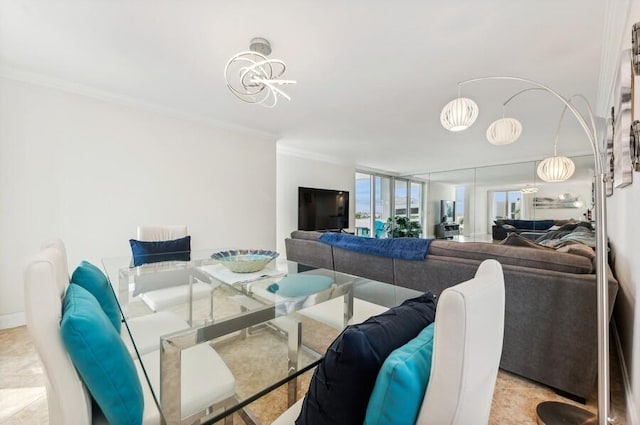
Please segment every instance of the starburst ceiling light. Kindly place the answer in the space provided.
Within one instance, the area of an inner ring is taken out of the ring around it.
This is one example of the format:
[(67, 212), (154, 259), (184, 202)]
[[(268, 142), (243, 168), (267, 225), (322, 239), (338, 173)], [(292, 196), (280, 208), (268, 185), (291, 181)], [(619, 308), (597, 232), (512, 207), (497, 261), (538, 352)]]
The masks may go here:
[[(504, 80), (521, 82), (532, 88), (543, 90), (557, 99), (572, 113), (584, 131), (592, 149), (594, 157), (595, 173), (595, 204), (597, 305), (598, 393), (598, 412), (597, 417), (590, 412), (565, 403), (549, 402), (540, 403), (537, 407), (538, 424), (580, 424), (593, 423), (595, 418), (598, 425), (608, 425), (610, 408), (609, 391), (610, 377), (608, 352), (609, 348), (609, 304), (607, 274), (607, 252), (606, 211), (605, 184), (608, 180), (604, 170), (599, 145), (596, 137), (597, 133), (594, 116), (588, 101), (581, 95), (574, 96), (568, 99), (549, 87), (533, 80), (511, 76), (490, 76), (471, 79), (458, 83), (458, 98), (446, 105), (441, 114), (441, 120), (444, 127), (453, 131), (462, 130), (472, 124), (477, 114), (477, 106), (472, 110), (467, 110), (457, 122), (471, 122), (463, 128), (456, 128), (450, 123), (455, 121), (447, 118), (454, 115), (455, 102), (460, 100), (459, 92), (461, 85), (473, 82), (492, 80)], [(587, 110), (586, 115), (579, 111), (571, 101), (574, 97), (578, 97), (583, 100)], [(561, 158), (554, 155), (553, 161), (562, 162), (556, 158)]]
[(247, 103), (259, 104), (269, 108), (275, 107), (280, 96), (290, 101), (291, 99), (279, 86), (297, 84), (294, 80), (280, 79), (286, 71), (286, 65), (284, 61), (277, 59), (266, 59), (271, 52), (271, 47), (269, 41), (263, 38), (253, 38), (250, 43), (250, 50), (236, 54), (227, 62), (224, 72), (227, 86), (232, 93), (241, 100)]

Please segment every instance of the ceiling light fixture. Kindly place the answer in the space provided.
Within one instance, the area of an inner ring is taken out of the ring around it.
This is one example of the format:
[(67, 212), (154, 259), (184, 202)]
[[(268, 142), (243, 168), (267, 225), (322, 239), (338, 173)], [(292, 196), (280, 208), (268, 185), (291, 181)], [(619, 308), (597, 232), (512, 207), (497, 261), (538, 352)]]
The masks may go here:
[(276, 107), (279, 95), (290, 101), (290, 97), (277, 86), (296, 84), (296, 81), (280, 79), (286, 71), (286, 65), (284, 61), (277, 59), (266, 59), (271, 52), (271, 47), (269, 41), (263, 38), (253, 38), (250, 43), (250, 50), (236, 54), (227, 62), (224, 72), (227, 86), (232, 93), (241, 100), (247, 103), (259, 104), (269, 108)]
[(460, 86), (458, 86), (458, 97), (447, 104), (443, 109), (440, 116), (441, 124), (448, 130), (455, 132), (465, 130), (473, 124), (477, 118), (478, 114), (478, 106), (472, 99), (460, 97)]
[(531, 186), (527, 186), (522, 188), (521, 187), (520, 192), (523, 194), (530, 194), (537, 193), (539, 189), (537, 187)]
[(487, 140), (494, 145), (504, 145), (513, 143), (520, 137), (522, 130), (522, 126), (520, 122), (513, 118), (505, 118), (503, 112), (503, 117), (493, 122), (488, 128), (486, 134)]
[(498, 145), (504, 145), (513, 143), (519, 138), (522, 132), (522, 125), (516, 118), (505, 118), (505, 107), (510, 101), (524, 91), (532, 90), (530, 89), (526, 89), (520, 92), (519, 92), (512, 96), (503, 103), (502, 118), (495, 121), (488, 127), (486, 134), (487, 139), (491, 144)]
[[(586, 115), (580, 112), (571, 101), (549, 87), (538, 82), (525, 78), (509, 76), (490, 76), (471, 79), (458, 83), (458, 92), (461, 85), (473, 82), (492, 80), (506, 80), (524, 83), (531, 87), (543, 90), (557, 99), (573, 114), (585, 133), (592, 149), (594, 157), (595, 173), (595, 197), (596, 260), (597, 305), (598, 395), (598, 411), (597, 418), (592, 413), (566, 403), (550, 402), (540, 403), (537, 407), (538, 423), (551, 424), (579, 424), (592, 423), (595, 418), (598, 425), (608, 425), (610, 408), (609, 391), (610, 380), (609, 359), (608, 351), (609, 347), (609, 305), (607, 271), (607, 246), (605, 185), (608, 179), (604, 171), (600, 149), (597, 139), (597, 134), (593, 112), (586, 98), (579, 96), (585, 103), (587, 111)], [(442, 115), (449, 114), (449, 103), (443, 110), (441, 114), (441, 119), (445, 128), (450, 129), (442, 119)]]
[(561, 114), (556, 130), (554, 144), (554, 153), (553, 157), (546, 158), (537, 166), (537, 174), (544, 182), (560, 182), (568, 180), (572, 176), (575, 171), (575, 165), (572, 160), (566, 157), (557, 155), (557, 147), (560, 129), (567, 107), (565, 106)]

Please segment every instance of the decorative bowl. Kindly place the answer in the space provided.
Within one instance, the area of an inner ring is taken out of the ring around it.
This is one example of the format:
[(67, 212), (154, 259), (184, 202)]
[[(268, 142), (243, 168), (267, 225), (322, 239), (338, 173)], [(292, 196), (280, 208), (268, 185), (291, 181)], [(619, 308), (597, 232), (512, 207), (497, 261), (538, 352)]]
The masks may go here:
[(218, 260), (231, 271), (237, 273), (248, 273), (260, 271), (271, 261), (279, 256), (279, 253), (267, 250), (260, 250), (242, 249), (240, 250), (231, 250), (218, 252), (211, 255), (211, 258)]

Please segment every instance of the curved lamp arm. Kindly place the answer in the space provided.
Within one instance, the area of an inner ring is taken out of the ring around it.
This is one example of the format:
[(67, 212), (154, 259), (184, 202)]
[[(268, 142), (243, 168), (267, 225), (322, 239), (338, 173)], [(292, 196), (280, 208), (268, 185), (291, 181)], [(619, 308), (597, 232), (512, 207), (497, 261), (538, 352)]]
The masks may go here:
[[(609, 315), (608, 286), (606, 269), (607, 263), (606, 205), (605, 190), (605, 185), (607, 178), (603, 170), (602, 159), (596, 138), (596, 130), (595, 121), (592, 110), (586, 98), (580, 94), (567, 99), (551, 88), (539, 82), (525, 78), (510, 76), (488, 76), (466, 80), (458, 83), (458, 92), (461, 85), (479, 81), (494, 80), (507, 80), (523, 82), (534, 87), (523, 90), (510, 98), (505, 104), (520, 93), (534, 89), (541, 89), (556, 97), (575, 117), (584, 131), (590, 143), (594, 156), (596, 179), (595, 189), (596, 223), (596, 262), (598, 345), (598, 425), (608, 425), (610, 404), (609, 395), (610, 380), (608, 351), (609, 347), (609, 333), (608, 329)], [(587, 107), (589, 124), (582, 113), (570, 102), (573, 97), (582, 99)]]

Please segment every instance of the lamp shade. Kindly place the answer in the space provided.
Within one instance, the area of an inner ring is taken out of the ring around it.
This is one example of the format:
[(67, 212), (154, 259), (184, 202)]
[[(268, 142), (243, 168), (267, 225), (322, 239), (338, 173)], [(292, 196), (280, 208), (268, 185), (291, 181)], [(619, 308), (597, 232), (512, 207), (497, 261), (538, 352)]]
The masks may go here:
[(560, 182), (565, 181), (571, 177), (575, 170), (575, 165), (571, 159), (561, 156), (555, 156), (545, 159), (537, 166), (537, 174), (543, 181), (550, 182)]
[(522, 126), (520, 122), (513, 118), (502, 118), (493, 122), (488, 128), (486, 134), (487, 139), (491, 144), (498, 145), (506, 145), (515, 142), (520, 137), (522, 130)]
[(440, 117), (441, 122), (444, 128), (451, 131), (461, 131), (466, 129), (474, 123), (478, 115), (478, 105), (471, 99), (458, 97), (447, 104), (442, 110)]

